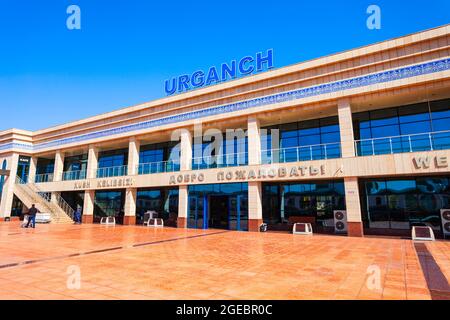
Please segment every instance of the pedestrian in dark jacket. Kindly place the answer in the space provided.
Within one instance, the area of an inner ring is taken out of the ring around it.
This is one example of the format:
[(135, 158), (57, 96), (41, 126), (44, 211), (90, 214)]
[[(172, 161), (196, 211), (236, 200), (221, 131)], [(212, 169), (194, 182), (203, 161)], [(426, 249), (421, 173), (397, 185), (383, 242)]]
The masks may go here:
[(27, 228), (29, 227), (31, 222), (32, 222), (32, 227), (35, 228), (35, 223), (36, 215), (38, 211), (35, 207), (35, 204), (32, 204), (32, 207), (29, 209), (28, 214), (28, 222), (25, 228)]
[(77, 209), (75, 213), (74, 214), (74, 223), (77, 224), (81, 224), (81, 220), (82, 212), (81, 206), (77, 206)]

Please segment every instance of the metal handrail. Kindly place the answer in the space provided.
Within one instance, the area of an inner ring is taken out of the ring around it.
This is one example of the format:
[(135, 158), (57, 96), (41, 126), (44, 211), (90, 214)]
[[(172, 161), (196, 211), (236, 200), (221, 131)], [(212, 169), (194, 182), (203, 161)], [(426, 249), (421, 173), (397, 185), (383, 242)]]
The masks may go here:
[(54, 174), (52, 173), (48, 173), (46, 174), (39, 174), (35, 176), (35, 183), (41, 183), (52, 182), (54, 177)]
[[(321, 155), (320, 160), (323, 159), (337, 158), (341, 156), (341, 142), (336, 142), (334, 143), (318, 144), (303, 146), (292, 147), (271, 149), (266, 149), (261, 151), (261, 156), (263, 164), (269, 164), (273, 163), (281, 162), (295, 162), (293, 161), (286, 161), (286, 154), (291, 153), (295, 154), (295, 160), (298, 162), (303, 161), (307, 161), (318, 160), (314, 155), (314, 153), (319, 147), (321, 152), (323, 151), (323, 158)], [(306, 159), (301, 159), (301, 150), (305, 150), (309, 152), (309, 157)], [(331, 151), (337, 148), (338, 154)], [(274, 153), (278, 159), (276, 162), (275, 162)]]
[[(240, 153), (224, 153), (220, 155), (201, 157), (192, 157), (192, 168), (202, 169), (208, 168), (227, 167), (234, 167), (243, 165), (247, 165), (248, 161), (248, 152), (244, 152)], [(227, 160), (232, 158), (232, 163)], [(217, 161), (219, 160), (226, 160), (224, 161)], [(242, 158), (245, 161), (241, 161)]]
[[(166, 172), (173, 172), (180, 171), (180, 162), (178, 161), (169, 160), (167, 161), (141, 163), (136, 166), (137, 172), (140, 175), (155, 173)], [(155, 167), (156, 167), (156, 172), (151, 169)], [(167, 168), (171, 168), (171, 170), (169, 169)]]
[[(440, 144), (435, 141), (445, 137), (437, 137), (437, 135), (449, 135), (444, 138), (450, 138), (450, 130), (446, 130), (444, 131), (429, 132), (406, 135), (389, 136), (376, 138), (355, 140), (355, 148), (357, 156), (369, 156), (379, 154), (391, 154), (408, 152), (410, 153), (418, 151), (432, 151), (438, 149)], [(421, 141), (426, 141), (428, 145), (415, 146), (414, 143)], [(370, 152), (365, 152), (360, 148), (368, 146), (363, 143), (368, 143), (370, 148)], [(395, 144), (400, 144), (400, 149), (395, 147)], [(448, 147), (446, 148), (450, 148), (450, 143), (447, 143)], [(377, 153), (377, 146), (379, 148)]]
[(75, 210), (73, 210), (67, 202), (61, 197), (60, 193), (53, 193), (56, 198), (55, 204), (51, 198), (52, 194), (47, 192), (44, 192), (38, 188), (36, 184), (30, 183), (25, 183), (20, 177), (16, 176), (16, 184), (18, 184), (25, 188), (29, 191), (28, 194), (32, 200), (38, 202), (39, 199), (43, 200), (46, 207), (50, 210), (56, 206), (56, 211), (60, 209), (67, 215), (72, 219), (74, 218), (74, 214)]
[(63, 172), (63, 178), (62, 176), (63, 181), (81, 180), (86, 179), (87, 173), (87, 171), (85, 170), (76, 170), (74, 171), (67, 171)]
[(97, 171), (97, 178), (103, 178), (121, 176), (126, 176), (128, 171), (128, 167), (129, 166), (126, 165), (122, 166), (108, 167), (102, 168), (98, 168)]

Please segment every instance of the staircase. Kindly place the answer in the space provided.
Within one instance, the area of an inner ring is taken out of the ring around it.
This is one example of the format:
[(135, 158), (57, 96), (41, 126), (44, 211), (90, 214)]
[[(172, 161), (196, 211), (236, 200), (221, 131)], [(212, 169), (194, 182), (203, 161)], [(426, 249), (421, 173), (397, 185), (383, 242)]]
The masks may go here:
[(40, 212), (46, 213), (50, 213), (52, 218), (52, 223), (61, 224), (68, 224), (73, 223), (74, 211), (61, 196), (59, 193), (53, 193), (52, 197), (50, 193), (42, 192), (34, 183), (25, 183), (17, 176), (14, 192), (17, 197), (22, 201), (24, 205), (30, 208), (33, 203)]

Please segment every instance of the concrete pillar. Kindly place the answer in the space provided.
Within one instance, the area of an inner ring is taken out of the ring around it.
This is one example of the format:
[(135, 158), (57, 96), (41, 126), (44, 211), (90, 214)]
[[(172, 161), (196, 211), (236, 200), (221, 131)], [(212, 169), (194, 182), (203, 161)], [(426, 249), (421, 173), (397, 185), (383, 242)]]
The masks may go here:
[(136, 223), (136, 210), (137, 192), (137, 188), (127, 188), (126, 191), (125, 199), (124, 212), (124, 217), (123, 224), (126, 225), (135, 225)]
[(249, 117), (248, 120), (248, 157), (249, 165), (257, 165), (261, 164), (261, 142), (260, 125), (259, 120), (255, 117)]
[(95, 146), (91, 145), (90, 144), (88, 154), (87, 173), (87, 179), (93, 179), (97, 177), (98, 159), (98, 150)]
[(187, 129), (183, 129), (181, 134), (180, 155), (180, 170), (183, 171), (191, 170), (192, 168), (192, 133)]
[(248, 182), (248, 223), (249, 231), (254, 232), (259, 232), (259, 226), (263, 223), (262, 206), (262, 186), (261, 182)]
[(38, 158), (36, 157), (31, 157), (30, 165), (29, 170), (28, 179), (28, 183), (35, 183), (36, 177), (37, 166)]
[(1, 198), (0, 207), (0, 218), (10, 217), (11, 215), (12, 206), (14, 194), (14, 189), (18, 166), (19, 158), (19, 154), (12, 154), (7, 160), (7, 170), (10, 170), (10, 175), (5, 177)]
[(82, 216), (82, 222), (85, 223), (93, 223), (94, 208), (95, 198), (95, 191), (93, 190), (86, 190), (85, 193), (84, 198), (84, 202)]
[(139, 161), (140, 143), (135, 137), (131, 137), (129, 142), (128, 159), (128, 175), (135, 175), (138, 173), (137, 168), (138, 170)]
[(355, 157), (355, 147), (353, 126), (351, 105), (348, 100), (339, 100), (338, 103), (338, 111), (341, 143), (342, 157), (344, 158)]
[(62, 177), (64, 168), (64, 160), (65, 156), (63, 152), (59, 151), (57, 151), (55, 156), (54, 171), (53, 177), (53, 181), (56, 182), (62, 181)]
[(346, 207), (348, 223), (348, 236), (355, 237), (363, 237), (364, 233), (363, 231), (362, 216), (361, 211), (359, 190), (358, 179), (357, 177), (349, 177), (344, 179)]
[(177, 227), (180, 228), (187, 228), (187, 222), (189, 206), (188, 197), (188, 187), (187, 185), (183, 185), (179, 187), (179, 205), (177, 223)]

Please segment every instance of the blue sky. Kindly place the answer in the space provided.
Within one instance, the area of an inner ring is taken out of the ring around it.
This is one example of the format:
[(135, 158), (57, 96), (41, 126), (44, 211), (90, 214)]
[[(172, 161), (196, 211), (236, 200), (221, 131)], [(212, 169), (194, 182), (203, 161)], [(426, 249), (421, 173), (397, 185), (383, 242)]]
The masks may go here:
[[(274, 49), (274, 63), (277, 68), (372, 43), (450, 23), (450, 0), (411, 0), (283, 1), (229, 0), (225, 1), (71, 0), (0, 0), (0, 130), (12, 127), (31, 130), (36, 130), (141, 103), (165, 96), (164, 83), (165, 79), (203, 69), (272, 48)], [(382, 30), (369, 30), (366, 26), (366, 8), (372, 4), (380, 5), (382, 12)], [(66, 9), (71, 3), (81, 7), (81, 30), (68, 30), (66, 26)]]

